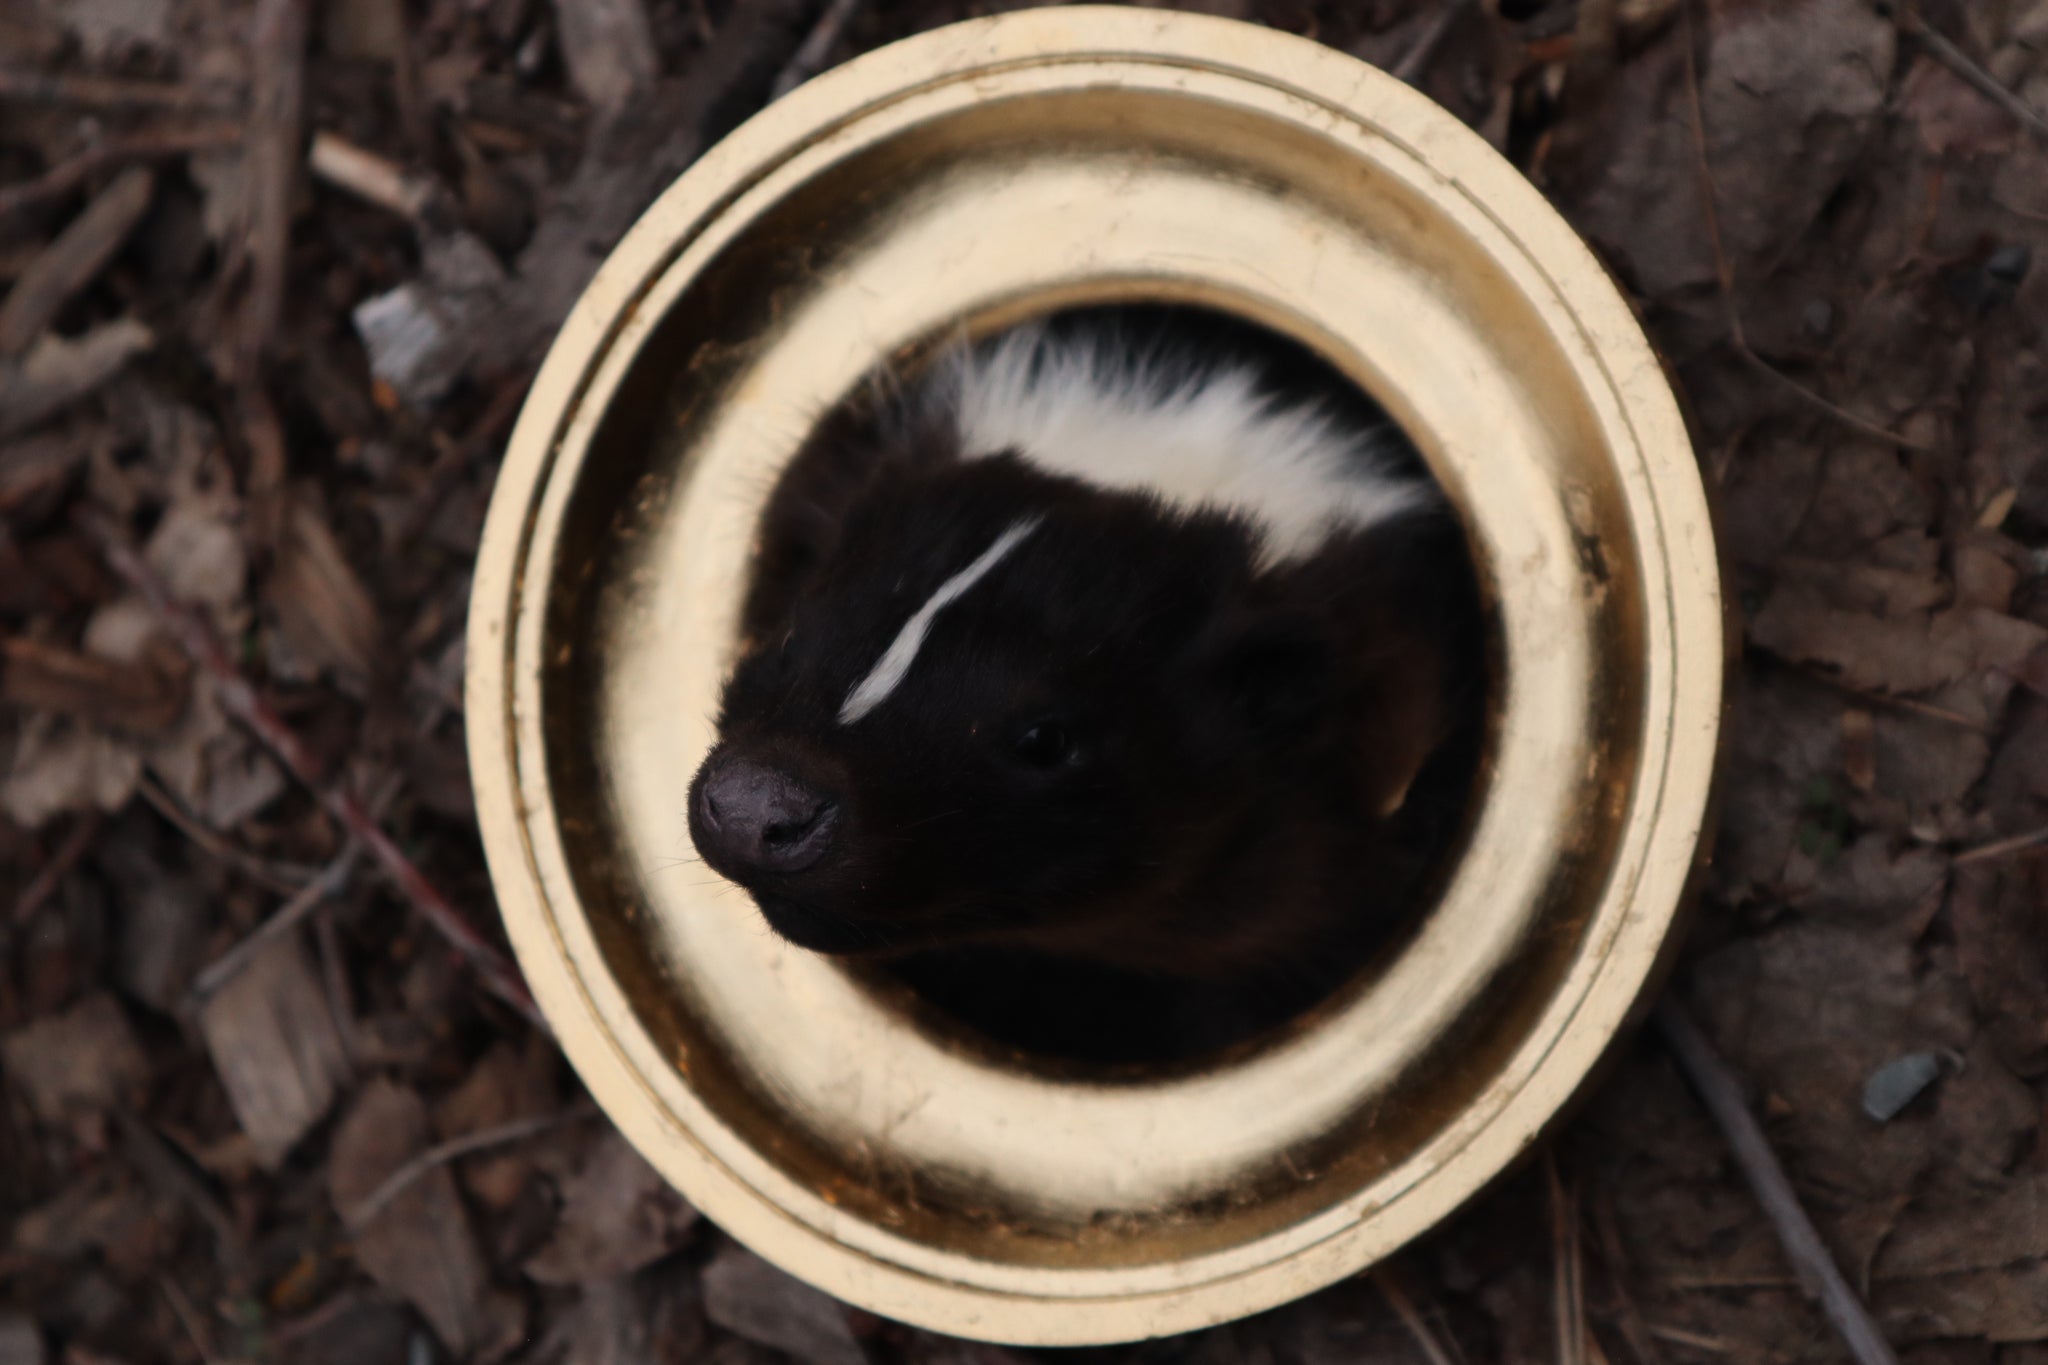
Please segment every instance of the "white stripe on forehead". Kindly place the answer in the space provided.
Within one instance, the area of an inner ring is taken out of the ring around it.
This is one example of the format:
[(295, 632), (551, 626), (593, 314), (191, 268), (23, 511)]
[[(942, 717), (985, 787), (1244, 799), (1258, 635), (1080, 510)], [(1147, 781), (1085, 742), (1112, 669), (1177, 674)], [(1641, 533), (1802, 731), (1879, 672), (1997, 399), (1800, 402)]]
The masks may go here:
[(939, 611), (969, 591), (1038, 526), (1042, 518), (1034, 515), (1014, 522), (975, 560), (943, 582), (903, 627), (866, 677), (850, 689), (837, 719), (843, 726), (860, 720), (894, 692), (910, 670)]
[(961, 353), (936, 377), (938, 400), (957, 426), (966, 458), (1013, 453), (1041, 469), (1109, 489), (1151, 493), (1179, 511), (1218, 510), (1242, 515), (1257, 533), (1261, 568), (1308, 559), (1338, 532), (1364, 530), (1419, 511), (1435, 501), (1428, 483), (1396, 473), (1391, 459), (1399, 444), (1388, 429), (1358, 426), (1312, 404), (1284, 401), (1268, 393), (1257, 369), (1245, 363), (1209, 363), (1196, 356), (1118, 344), (1111, 335), (1057, 337), (1029, 324), (973, 351)]

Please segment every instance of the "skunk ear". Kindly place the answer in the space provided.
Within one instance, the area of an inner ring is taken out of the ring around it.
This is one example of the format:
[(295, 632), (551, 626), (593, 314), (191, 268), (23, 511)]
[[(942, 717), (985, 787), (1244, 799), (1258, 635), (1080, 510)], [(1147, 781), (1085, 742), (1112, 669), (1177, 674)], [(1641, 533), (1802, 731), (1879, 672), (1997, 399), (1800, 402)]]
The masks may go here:
[(1227, 728), (1272, 739), (1291, 738), (1312, 730), (1334, 692), (1336, 659), (1334, 647), (1324, 627), (1312, 617), (1292, 612), (1254, 613), (1233, 610), (1208, 626), (1194, 648), (1195, 688), (1213, 719)]

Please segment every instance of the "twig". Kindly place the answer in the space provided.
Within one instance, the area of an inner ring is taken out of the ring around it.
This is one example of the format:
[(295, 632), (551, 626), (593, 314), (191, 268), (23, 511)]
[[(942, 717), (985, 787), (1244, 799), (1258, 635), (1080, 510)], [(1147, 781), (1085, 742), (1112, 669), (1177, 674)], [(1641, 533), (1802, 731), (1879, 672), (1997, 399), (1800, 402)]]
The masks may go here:
[(134, 165), (123, 172), (87, 206), (27, 268), (0, 307), (0, 355), (16, 355), (34, 341), (72, 296), (93, 281), (129, 236), (150, 206), (156, 177), (148, 167)]
[(1738, 1081), (1676, 1001), (1668, 997), (1659, 1003), (1654, 1016), (1667, 1046), (1724, 1135), (1810, 1299), (1816, 1299), (1859, 1365), (1896, 1365), (1897, 1358), (1833, 1260), (1764, 1135), (1744, 1102)]
[(207, 854), (232, 866), (257, 884), (279, 895), (294, 896), (316, 875), (318, 870), (268, 859), (231, 841), (184, 809), (176, 798), (145, 773), (138, 781), (136, 790), (155, 811)]
[(167, 1277), (159, 1282), (162, 1293), (186, 1332), (204, 1365), (216, 1365), (218, 1357), (212, 1348), (194, 1306), (174, 1281)]
[(361, 854), (361, 844), (353, 838), (321, 872), (254, 929), (196, 974), (189, 989), (194, 1001), (202, 1001), (232, 979), (264, 945), (303, 921), (311, 912), (339, 893), (345, 886)]
[(246, 160), (250, 185), (250, 217), (247, 236), (252, 275), (240, 339), (239, 369), (242, 379), (250, 379), (276, 332), (285, 300), (292, 193), (300, 156), (303, 81), (311, 0), (257, 0), (250, 39), (255, 80), (248, 130)]
[(1431, 1365), (1455, 1365), (1453, 1358), (1441, 1343), (1397, 1278), (1385, 1265), (1374, 1266), (1370, 1274), (1371, 1281)]
[(410, 173), (396, 163), (324, 129), (314, 135), (306, 163), (315, 176), (365, 200), (407, 218), (418, 221), (439, 195), (439, 188), (431, 179)]
[(90, 849), (101, 828), (103, 817), (99, 811), (91, 811), (77, 818), (52, 856), (17, 898), (12, 909), (12, 922), (18, 924), (26, 922), (57, 889)]
[(1567, 1188), (1558, 1171), (1554, 1150), (1546, 1151), (1545, 1164), (1553, 1237), (1553, 1293), (1558, 1365), (1586, 1365), (1586, 1325), (1577, 1190)]
[(65, 104), (101, 108), (168, 111), (203, 109), (227, 110), (240, 102), (237, 93), (218, 87), (69, 74), (57, 74), (0, 66), (0, 99)]
[(56, 165), (37, 178), (12, 186), (0, 187), (0, 219), (59, 198), (77, 188), (102, 169), (127, 162), (178, 158), (197, 152), (233, 146), (242, 140), (243, 130), (240, 124), (215, 124), (187, 128), (158, 130), (112, 139), (85, 150)]
[(1908, 7), (1898, 15), (1906, 31), (1926, 46), (1933, 55), (1973, 88), (1998, 105), (2038, 136), (2048, 139), (2048, 117), (2025, 102)]
[(545, 1032), (548, 1027), (514, 965), (476, 930), (445, 896), (398, 847), (353, 794), (324, 780), (298, 737), (258, 695), (250, 682), (238, 671), (210, 626), (191, 608), (173, 599), (161, 579), (135, 550), (93, 514), (81, 513), (76, 520), (95, 541), (112, 570), (144, 597), (179, 647), (213, 680), (222, 707), (256, 737), (366, 850), (425, 921), (464, 956), (485, 986)]
[(346, 1214), (345, 1223), (351, 1234), (360, 1230), (415, 1181), (442, 1164), (494, 1147), (510, 1144), (574, 1122), (596, 1117), (599, 1111), (585, 1104), (556, 1113), (509, 1122), (436, 1144), (403, 1164)]
[(1748, 364), (1810, 405), (1861, 433), (1893, 445), (1925, 453), (1936, 453), (1929, 447), (1854, 414), (1778, 369), (1754, 350), (1748, 340), (1737, 304), (1734, 271), (1724, 249), (1717, 206), (1717, 189), (1705, 140), (1703, 107), (1697, 68), (1698, 59), (1691, 0), (1681, 0), (1680, 9), (1686, 37), (1684, 68), (1691, 115), (1690, 128), (1701, 186), (1702, 212), (1731, 343), (1739, 356)]
[(1449, 0), (1389, 72), (1396, 78), (1411, 85), (1417, 84), (1450, 32), (1472, 6), (1472, 0)]
[(1591, 1211), (1595, 1231), (1600, 1240), (1602, 1257), (1608, 1272), (1608, 1282), (1614, 1294), (1618, 1325), (1640, 1365), (1662, 1365), (1661, 1353), (1657, 1349), (1623, 1272), (1626, 1257), (1612, 1200), (1604, 1186), (1596, 1186)]
[(1998, 859), (2048, 845), (2048, 827), (1988, 842), (1957, 853), (1951, 861), (1955, 866)]
[(860, 0), (831, 0), (802, 43), (778, 74), (771, 88), (771, 99), (780, 98), (820, 72), (859, 5)]

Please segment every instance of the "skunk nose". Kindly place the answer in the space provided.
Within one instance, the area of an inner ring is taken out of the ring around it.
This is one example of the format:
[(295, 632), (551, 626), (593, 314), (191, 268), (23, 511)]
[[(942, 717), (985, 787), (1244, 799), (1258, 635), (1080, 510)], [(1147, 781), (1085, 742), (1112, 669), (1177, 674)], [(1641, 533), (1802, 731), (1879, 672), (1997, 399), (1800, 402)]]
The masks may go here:
[(828, 850), (837, 821), (838, 803), (784, 772), (749, 758), (733, 757), (718, 762), (698, 783), (692, 831), (708, 861), (735, 871), (800, 872), (817, 863)]

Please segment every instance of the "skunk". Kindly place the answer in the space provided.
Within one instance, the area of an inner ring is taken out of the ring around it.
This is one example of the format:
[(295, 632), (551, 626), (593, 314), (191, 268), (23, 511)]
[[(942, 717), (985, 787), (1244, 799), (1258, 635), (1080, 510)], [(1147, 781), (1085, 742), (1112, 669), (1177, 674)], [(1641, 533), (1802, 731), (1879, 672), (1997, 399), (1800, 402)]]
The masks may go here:
[(942, 1011), (1025, 1048), (1102, 1060), (1145, 1060), (1225, 1045), (1270, 1027), (1330, 992), (1398, 929), (1425, 866), (1446, 841), (1473, 764), (1479, 607), (1459, 524), (1391, 425), (1324, 395), (1289, 393), (1255, 349), (1203, 346), (1092, 323), (1026, 326), (934, 362), (908, 389), (874, 389), (826, 417), (785, 470), (763, 514), (737, 664), (722, 696), (717, 740), (688, 793), (689, 833), (706, 863), (750, 893), (773, 930), (803, 948), (872, 961)]

